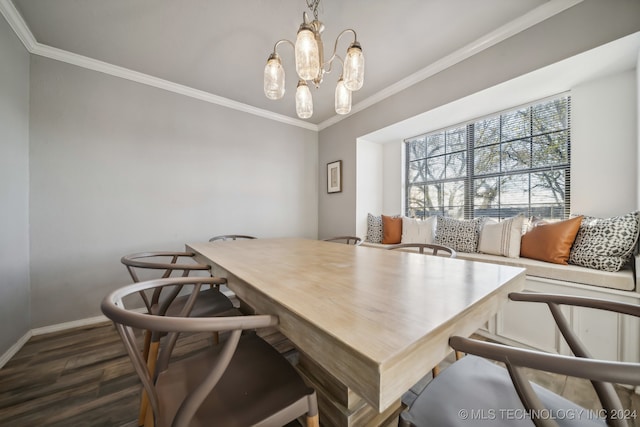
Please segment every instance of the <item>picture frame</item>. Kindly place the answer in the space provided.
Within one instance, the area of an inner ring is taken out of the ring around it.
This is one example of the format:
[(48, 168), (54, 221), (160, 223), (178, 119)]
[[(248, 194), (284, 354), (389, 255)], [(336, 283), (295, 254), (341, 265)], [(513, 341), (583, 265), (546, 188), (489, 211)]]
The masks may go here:
[(337, 193), (342, 191), (342, 161), (338, 160), (327, 164), (327, 193)]

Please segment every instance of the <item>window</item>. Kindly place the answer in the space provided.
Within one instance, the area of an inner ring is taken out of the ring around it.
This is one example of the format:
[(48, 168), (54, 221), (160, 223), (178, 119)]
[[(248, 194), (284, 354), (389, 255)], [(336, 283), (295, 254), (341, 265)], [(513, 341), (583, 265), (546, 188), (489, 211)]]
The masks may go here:
[(459, 219), (486, 216), (500, 219), (520, 214), (552, 219), (566, 219), (569, 213), (570, 181), (570, 97), (566, 94), (529, 105), (405, 140), (406, 152), (406, 216), (421, 218), (433, 215), (442, 215)]

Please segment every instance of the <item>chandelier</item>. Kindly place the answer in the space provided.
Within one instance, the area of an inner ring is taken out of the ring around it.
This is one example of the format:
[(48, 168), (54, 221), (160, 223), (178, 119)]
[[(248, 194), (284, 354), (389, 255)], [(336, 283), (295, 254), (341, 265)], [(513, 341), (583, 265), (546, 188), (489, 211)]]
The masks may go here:
[[(314, 20), (310, 22), (307, 12), (303, 12), (303, 21), (298, 30), (295, 44), (286, 39), (279, 40), (274, 46), (273, 52), (269, 56), (264, 71), (264, 92), (267, 98), (275, 100), (283, 98), (285, 90), (285, 74), (277, 49), (280, 44), (287, 43), (294, 48), (295, 60), (295, 67), (299, 78), (296, 91), (296, 112), (299, 118), (304, 119), (310, 118), (313, 113), (313, 105), (311, 92), (307, 83), (312, 83), (318, 89), (325, 75), (331, 72), (333, 63), (337, 58), (342, 64), (341, 74), (337, 82), (335, 93), (335, 110), (337, 114), (348, 114), (351, 109), (351, 92), (358, 90), (362, 87), (364, 74), (364, 58), (361, 46), (357, 40), (356, 32), (352, 29), (345, 29), (336, 38), (332, 55), (325, 62), (323, 44), (321, 36), (325, 26), (318, 19), (318, 7), (320, 0), (306, 0), (307, 7), (313, 12)], [(348, 47), (344, 61), (336, 52), (340, 37), (349, 32), (353, 34), (354, 40)]]

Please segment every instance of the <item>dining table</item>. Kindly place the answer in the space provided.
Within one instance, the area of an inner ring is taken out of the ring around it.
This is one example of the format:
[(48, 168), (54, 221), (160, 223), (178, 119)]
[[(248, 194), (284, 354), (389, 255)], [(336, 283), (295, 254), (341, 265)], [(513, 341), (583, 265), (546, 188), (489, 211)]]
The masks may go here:
[(393, 250), (292, 237), (228, 241), (186, 243), (186, 250), (195, 253), (196, 260), (209, 265), (213, 275), (227, 278), (227, 288), (256, 313), (277, 315), (279, 331), (290, 340), (299, 352), (298, 369), (317, 391), (322, 426), (366, 426), (387, 425), (402, 409), (401, 397), (453, 351), (448, 344), (450, 336), (469, 336), (484, 326), (508, 300), (508, 293), (524, 289), (525, 269), (515, 267)]

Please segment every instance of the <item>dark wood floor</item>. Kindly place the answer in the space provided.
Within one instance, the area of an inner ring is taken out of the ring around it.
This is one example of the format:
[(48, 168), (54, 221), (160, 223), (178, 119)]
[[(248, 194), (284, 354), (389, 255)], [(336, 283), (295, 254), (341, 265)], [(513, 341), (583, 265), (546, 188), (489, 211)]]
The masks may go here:
[[(0, 370), (0, 426), (31, 427), (42, 426), (77, 427), (86, 426), (137, 426), (137, 414), (141, 387), (132, 365), (116, 332), (110, 322), (97, 325), (34, 337)], [(173, 354), (178, 358), (184, 357), (210, 344), (211, 336), (210, 332), (182, 336)], [(266, 339), (282, 352), (287, 354), (292, 348), (275, 334)]]
[(0, 426), (122, 426), (134, 421), (140, 388), (137, 377), (118, 336), (110, 322), (99, 325), (33, 337), (27, 343), (0, 371)]
[[(0, 370), (0, 427), (34, 427), (46, 426), (73, 427), (92, 426), (117, 427), (121, 426), (132, 427), (136, 426), (139, 397), (141, 387), (119, 337), (110, 323), (102, 324), (34, 337)], [(585, 407), (592, 407), (597, 401), (589, 384), (575, 379), (547, 374), (532, 373), (531, 379)], [(211, 334), (201, 333), (182, 337), (174, 353), (175, 357), (182, 358), (210, 344)], [(281, 352), (296, 359), (291, 345), (282, 335), (271, 332), (264, 337)], [(624, 406), (640, 411), (640, 395), (621, 389)], [(430, 379), (430, 374), (414, 387), (414, 392), (422, 389)], [(452, 360), (446, 360), (440, 365), (444, 370)], [(631, 425), (640, 427), (640, 420), (636, 419)], [(411, 391), (405, 397), (410, 401)]]

